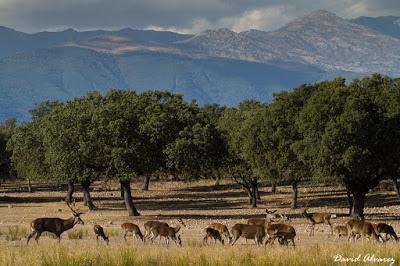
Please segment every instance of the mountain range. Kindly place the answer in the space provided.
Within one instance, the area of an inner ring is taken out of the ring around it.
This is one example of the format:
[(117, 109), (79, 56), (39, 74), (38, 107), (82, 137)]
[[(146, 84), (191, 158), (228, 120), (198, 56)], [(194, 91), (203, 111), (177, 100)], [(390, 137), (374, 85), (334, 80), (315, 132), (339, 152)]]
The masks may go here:
[(183, 94), (186, 99), (197, 99), (199, 103), (214, 102), (229, 105), (234, 105), (245, 99), (251, 98), (262, 101), (271, 101), (274, 92), (290, 89), (302, 83), (308, 83), (339, 76), (343, 76), (349, 79), (376, 72), (396, 77), (400, 72), (400, 17), (361, 17), (349, 20), (341, 18), (330, 12), (319, 10), (294, 20), (279, 29), (269, 32), (254, 30), (235, 32), (228, 29), (207, 30), (195, 35), (162, 31), (123, 29), (115, 31), (105, 30), (83, 31), (79, 32), (72, 29), (56, 32), (42, 32), (31, 34), (0, 26), (0, 121), (11, 116), (23, 121), (30, 119), (28, 110), (41, 101), (50, 99), (63, 101), (95, 89), (104, 93), (110, 88), (125, 88), (140, 91), (151, 89), (165, 89)]

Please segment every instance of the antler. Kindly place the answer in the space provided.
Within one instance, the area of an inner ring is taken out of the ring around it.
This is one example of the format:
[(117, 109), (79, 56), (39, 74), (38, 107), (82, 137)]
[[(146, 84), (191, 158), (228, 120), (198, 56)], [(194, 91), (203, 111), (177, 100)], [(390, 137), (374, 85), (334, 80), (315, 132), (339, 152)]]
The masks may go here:
[(83, 214), (82, 212), (75, 208), (75, 201), (74, 199), (73, 206), (70, 205), (70, 203), (66, 202), (66, 204), (69, 208), (75, 215), (79, 215)]
[(266, 213), (269, 214), (275, 213), (277, 210), (270, 211), (267, 209), (266, 208)]

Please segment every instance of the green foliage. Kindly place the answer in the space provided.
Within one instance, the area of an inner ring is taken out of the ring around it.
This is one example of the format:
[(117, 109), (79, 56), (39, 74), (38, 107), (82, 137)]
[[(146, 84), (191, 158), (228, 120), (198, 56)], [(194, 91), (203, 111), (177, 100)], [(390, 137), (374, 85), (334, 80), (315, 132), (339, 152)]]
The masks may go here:
[(11, 154), (7, 149), (7, 142), (11, 136), (16, 126), (16, 122), (15, 119), (11, 118), (6, 120), (2, 123), (0, 123), (0, 178), (4, 179), (8, 179), (13, 176), (13, 171), (10, 158)]
[(15, 129), (7, 144), (8, 151), (12, 152), (11, 159), (18, 176), (23, 178), (34, 179), (39, 179), (47, 177), (47, 173), (48, 167), (45, 162), (45, 150), (40, 133), (40, 124), (37, 122), (33, 122), (29, 123), (26, 123), (19, 126)]

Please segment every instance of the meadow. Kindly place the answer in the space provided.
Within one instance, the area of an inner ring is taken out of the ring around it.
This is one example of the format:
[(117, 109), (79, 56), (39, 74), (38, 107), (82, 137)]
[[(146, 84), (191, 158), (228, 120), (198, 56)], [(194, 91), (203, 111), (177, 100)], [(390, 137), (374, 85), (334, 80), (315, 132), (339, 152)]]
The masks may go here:
[[(27, 193), (22, 183), (4, 183), (0, 187), (0, 265), (190, 265), (391, 265), (400, 265), (399, 243), (391, 241), (382, 244), (366, 240), (348, 242), (346, 238), (339, 238), (329, 235), (329, 226), (317, 224), (315, 236), (309, 236), (307, 231), (308, 221), (301, 216), (300, 209), (290, 210), (290, 187), (280, 186), (276, 194), (270, 193), (270, 187), (261, 187), (262, 200), (257, 208), (249, 208), (247, 196), (241, 188), (228, 179), (222, 181), (217, 188), (208, 180), (189, 182), (163, 181), (150, 183), (150, 191), (140, 191), (141, 183), (132, 184), (134, 201), (142, 215), (138, 217), (128, 217), (122, 200), (119, 196), (118, 184), (98, 182), (94, 183), (92, 195), (98, 210), (88, 212), (82, 204), (81, 193), (77, 190), (77, 206), (86, 213), (81, 216), (86, 225), (77, 225), (71, 230), (64, 233), (60, 245), (51, 234), (42, 235), (38, 245), (33, 240), (27, 247), (26, 242), (30, 221), (39, 217), (55, 217), (66, 218), (70, 217), (70, 212), (63, 201), (65, 194), (64, 188), (52, 184), (34, 183), (34, 193)], [(277, 245), (258, 247), (251, 242), (240, 239), (235, 246), (216, 244), (202, 246), (203, 230), (210, 222), (222, 222), (230, 227), (236, 223), (245, 223), (248, 218), (263, 217), (266, 208), (275, 209), (291, 218), (289, 222), (296, 230), (296, 248)], [(334, 186), (322, 186), (316, 187), (312, 184), (301, 184), (299, 191), (299, 206), (310, 208), (310, 212), (328, 211), (337, 215), (332, 221), (335, 225), (347, 222), (347, 202), (345, 189)], [(174, 226), (178, 218), (184, 219), (186, 226), (181, 231), (183, 246), (179, 247), (172, 243), (168, 246), (164, 243), (144, 244), (129, 237), (127, 243), (123, 239), (123, 232), (119, 226), (126, 221), (138, 224), (143, 231), (143, 224), (148, 220), (163, 220)], [(392, 225), (397, 232), (400, 228), (398, 200), (388, 185), (384, 183), (368, 195), (366, 202), (366, 219), (370, 221), (384, 221)], [(102, 225), (110, 239), (109, 247), (102, 241), (97, 242), (92, 228), (95, 223)]]

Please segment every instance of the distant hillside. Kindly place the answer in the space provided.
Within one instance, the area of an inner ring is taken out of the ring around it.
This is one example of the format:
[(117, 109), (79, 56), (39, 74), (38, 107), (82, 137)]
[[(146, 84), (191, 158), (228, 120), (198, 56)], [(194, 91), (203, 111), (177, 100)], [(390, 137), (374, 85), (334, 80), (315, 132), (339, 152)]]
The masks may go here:
[(350, 20), (351, 22), (368, 27), (369, 28), (386, 35), (397, 38), (400, 38), (400, 17), (394, 16), (383, 16), (379, 17), (359, 17), (355, 19)]
[(400, 74), (400, 39), (393, 38), (396, 26), (389, 30), (384, 31), (383, 21), (391, 21), (394, 26), (397, 20), (393, 17), (387, 17), (371, 23), (364, 23), (365, 18), (346, 20), (326, 11), (316, 11), (291, 22), (277, 30), (270, 32), (251, 30), (238, 33), (226, 29), (208, 30), (196, 35), (188, 35), (171, 32), (125, 29), (114, 31), (99, 30), (78, 32), (72, 29), (58, 32), (43, 32), (28, 34), (4, 27), (0, 28), (0, 120), (13, 116), (21, 120), (29, 119), (28, 110), (35, 104), (47, 99), (66, 100), (76, 96), (85, 94), (87, 90), (96, 89), (104, 92), (113, 87), (133, 89), (140, 91), (148, 89), (165, 89), (184, 94), (187, 99), (197, 99), (200, 103), (213, 102), (230, 105), (234, 105), (247, 98), (265, 101), (271, 100), (273, 92), (292, 88), (300, 84), (335, 77), (339, 75), (350, 78), (376, 72), (393, 76)]

